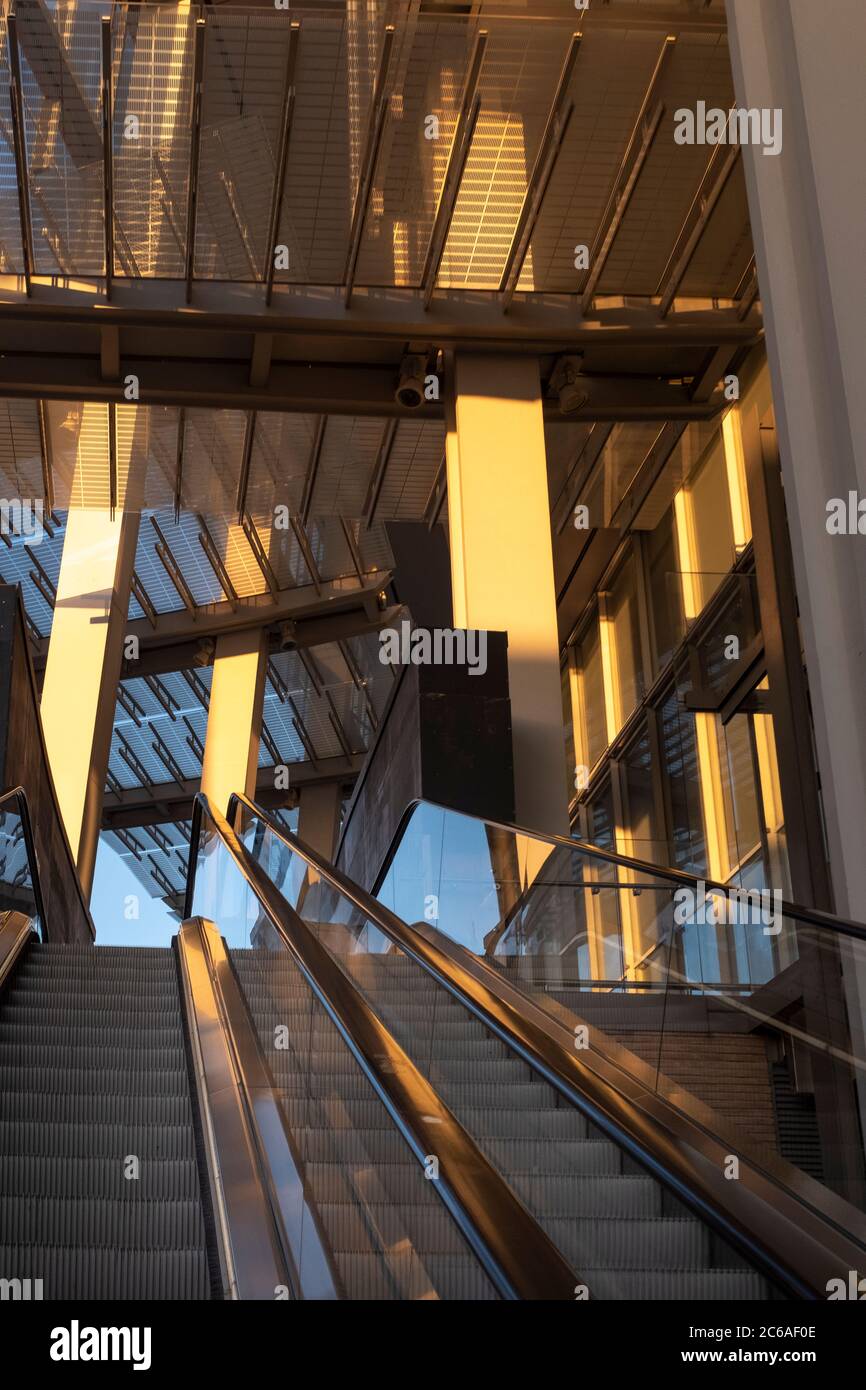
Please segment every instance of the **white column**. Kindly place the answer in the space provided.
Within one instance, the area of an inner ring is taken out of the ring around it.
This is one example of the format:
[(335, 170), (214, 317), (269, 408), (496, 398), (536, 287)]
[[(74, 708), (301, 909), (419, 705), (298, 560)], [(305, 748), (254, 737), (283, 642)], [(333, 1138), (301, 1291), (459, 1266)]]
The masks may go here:
[(836, 911), (866, 921), (866, 859), (862, 835), (866, 822), (866, 535), (828, 535), (827, 505), (831, 498), (866, 497), (866, 350), (862, 331), (866, 312), (866, 180), (863, 175), (866, 104), (863, 64), (866, 51), (866, 8), (861, 0), (833, 0), (832, 5), (816, 6), (808, 0), (726, 0), (737, 103), (750, 107), (782, 109), (783, 151), (775, 157), (747, 145), (743, 154), (769, 355), (783, 475), (829, 841)]

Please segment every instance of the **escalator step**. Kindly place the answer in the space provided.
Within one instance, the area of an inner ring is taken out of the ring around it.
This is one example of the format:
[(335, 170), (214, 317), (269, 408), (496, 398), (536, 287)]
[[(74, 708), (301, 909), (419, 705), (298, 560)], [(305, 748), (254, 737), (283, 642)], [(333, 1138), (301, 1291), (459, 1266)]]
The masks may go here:
[(3, 1243), (0, 1247), (0, 1277), (42, 1279), (44, 1299), (69, 1301), (96, 1300), (202, 1300), (209, 1298), (209, 1275), (204, 1248), (132, 1251), (84, 1246), (31, 1245), (19, 1246)]

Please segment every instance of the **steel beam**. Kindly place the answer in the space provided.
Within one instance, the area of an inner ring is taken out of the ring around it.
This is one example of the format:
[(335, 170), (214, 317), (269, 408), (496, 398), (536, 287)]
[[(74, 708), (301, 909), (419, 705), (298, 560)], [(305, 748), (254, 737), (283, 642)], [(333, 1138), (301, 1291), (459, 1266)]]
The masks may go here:
[(464, 171), (480, 110), (480, 99), (478, 88), (488, 36), (487, 31), (482, 29), (478, 33), (467, 73), (460, 110), (456, 124), (434, 221), (422, 271), (420, 286), (424, 310), (429, 310), (441, 260), (457, 201)]
[(391, 419), (386, 423), (371, 476), (364, 508), (365, 525), (368, 530), (372, 527), (396, 436), (398, 427), (398, 420)]
[[(394, 371), (391, 367), (297, 364), (274, 366), (266, 391), (256, 391), (249, 387), (244, 363), (148, 361), (125, 358), (125, 368), (139, 377), (141, 404), (189, 408), (230, 409), (327, 415), (349, 415), (385, 419), (444, 420), (445, 401), (431, 401), (412, 411), (396, 403), (393, 393)], [(669, 418), (704, 419), (712, 417), (718, 408), (716, 401), (696, 401), (685, 387), (664, 381), (665, 372), (637, 376), (624, 369), (621, 375), (588, 373), (581, 379), (589, 397), (578, 413), (563, 415), (555, 398), (544, 400), (544, 413), (551, 423), (584, 420), (648, 420)], [(104, 381), (95, 363), (64, 357), (8, 357), (0, 359), (0, 398), (124, 403), (123, 385)], [(320, 439), (317, 433), (311, 454), (300, 514), (309, 520)], [(755, 341), (755, 330), (723, 337), (737, 346), (749, 346)], [(693, 371), (700, 371), (706, 353), (696, 353)], [(682, 364), (677, 375), (689, 375)], [(711, 338), (710, 347), (720, 346)]]
[(109, 493), (109, 504), (110, 518), (114, 519), (118, 501), (117, 449), (116, 442), (116, 405), (111, 400), (108, 404), (108, 418), (107, 422), (108, 436)]
[[(524, 295), (508, 316), (501, 314), (497, 291), (440, 290), (425, 313), (422, 292), (416, 288), (393, 288), (386, 294), (356, 290), (354, 307), (346, 311), (338, 287), (276, 284), (271, 308), (262, 307), (260, 286), (197, 280), (195, 311), (186, 307), (184, 281), (122, 278), (115, 283), (111, 305), (98, 285), (39, 283), (28, 300), (14, 276), (0, 277), (0, 299), (6, 352), (34, 352), (44, 345), (47, 324), (56, 350), (73, 355), (92, 353), (95, 325), (114, 325), (123, 331), (124, 356), (186, 359), (227, 357), (249, 361), (251, 336), (267, 332), (277, 335), (274, 357), (310, 361), (345, 361), (349, 343), (357, 345), (357, 360), (390, 343), (397, 364), (407, 342), (435, 343), (441, 349), (510, 353), (553, 353), (597, 346), (706, 346), (747, 332), (737, 318), (735, 300), (719, 300), (709, 309), (706, 298), (678, 300), (676, 311), (660, 322), (657, 297), (598, 298), (589, 315), (581, 313), (572, 293), (535, 293)], [(291, 341), (291, 354), (282, 345), (287, 336)]]
[(275, 574), (263, 546), (253, 518), (246, 511), (241, 518), (242, 528), (257, 565), (273, 598), (279, 593), (279, 585)]
[(242, 526), (245, 513), (251, 460), (255, 434), (256, 418), (256, 411), (249, 411), (246, 420), (236, 503), (238, 524)]
[(656, 93), (668, 59), (676, 43), (676, 38), (669, 34), (664, 41), (640, 109), (590, 252), (590, 266), (582, 293), (581, 306), (583, 314), (588, 313), (603, 271), (660, 124), (664, 110), (663, 104), (656, 101)]
[(372, 96), (368, 126), (361, 166), (361, 173), (354, 203), (347, 258), (344, 276), (344, 304), (347, 309), (351, 302), (360, 247), (388, 108), (386, 88), (395, 32), (394, 25), (386, 25)]
[(20, 227), (26, 296), (30, 297), (32, 289), (32, 277), (35, 272), (35, 258), (32, 229), (30, 192), (26, 150), (23, 98), (17, 18), (13, 12), (7, 15), (7, 54), (10, 67), (10, 96), (13, 133), (13, 148), (16, 169)]
[(324, 438), (327, 425), (327, 414), (321, 414), (318, 419), (305, 474), (304, 484), (300, 508), (300, 517), (301, 523), (304, 528), (308, 525), (310, 511)]
[(112, 127), (113, 122), (112, 83), (112, 21), (110, 15), (101, 18), (101, 84), (103, 191), (105, 278), (106, 299), (111, 299), (114, 264), (114, 217)]
[(132, 592), (139, 605), (142, 609), (151, 628), (155, 629), (157, 625), (157, 616), (155, 608), (148, 594), (137, 573), (133, 571), (131, 586)]
[(283, 195), (295, 100), (295, 87), (294, 83), (300, 39), (300, 21), (291, 21), (285, 78), (285, 86), (280, 138), (275, 171), (275, 184), (269, 220), (269, 228), (267, 248), (268, 262), (265, 280), (266, 287), (265, 304), (270, 305), (273, 292), (275, 268), (275, 252)]
[(191, 115), (191, 134), (186, 229), (185, 260), (185, 302), (189, 305), (191, 298), (194, 269), (200, 150), (202, 98), (206, 20), (201, 17), (196, 20), (194, 46), (194, 58)]
[(233, 610), (237, 608), (239, 600), (238, 595), (230, 578), (225, 564), (215, 544), (203, 516), (198, 515), (199, 533), (199, 542), (218, 582), (226, 598)]
[(527, 185), (524, 200), (500, 282), (503, 309), (507, 311), (513, 297), (548, 186), (573, 113), (573, 103), (566, 99), (582, 37), (577, 31), (572, 36), (533, 167)]
[[(182, 822), (191, 818), (193, 798), (199, 789), (198, 779), (185, 779), (181, 788), (174, 782), (151, 785), (152, 790), (142, 786), (118, 790), (114, 787), (105, 795), (103, 803), (102, 830), (108, 831)], [(350, 759), (344, 756), (318, 759), (318, 769), (309, 762), (288, 764), (293, 788), (340, 781), (350, 785), (355, 781), (363, 762), (363, 754), (354, 754)], [(274, 789), (272, 768), (258, 769), (256, 800), (269, 808), (285, 805), (291, 793)]]
[(186, 416), (185, 408), (181, 406), (178, 416), (176, 459), (174, 495), (174, 517), (175, 525), (179, 522), (182, 504), (183, 469), (185, 438)]
[[(675, 258), (669, 277), (663, 279), (659, 311), (662, 318), (666, 317), (674, 301), (678, 289), (686, 273), (740, 155), (740, 146), (724, 147), (718, 144), (713, 151), (699, 189), (671, 258)], [(689, 233), (685, 232), (697, 210), (697, 215)], [(682, 249), (677, 256), (677, 250), (682, 242)]]
[(38, 422), (40, 441), (40, 454), (43, 484), (43, 493), (44, 507), (49, 515), (53, 513), (54, 503), (53, 468), (50, 431), (47, 422), (45, 405), (44, 401), (38, 401)]
[(197, 606), (183, 574), (174, 557), (170, 547), (155, 517), (151, 516), (150, 520), (158, 538), (155, 545), (156, 552), (168, 576), (189, 613), (195, 618)]

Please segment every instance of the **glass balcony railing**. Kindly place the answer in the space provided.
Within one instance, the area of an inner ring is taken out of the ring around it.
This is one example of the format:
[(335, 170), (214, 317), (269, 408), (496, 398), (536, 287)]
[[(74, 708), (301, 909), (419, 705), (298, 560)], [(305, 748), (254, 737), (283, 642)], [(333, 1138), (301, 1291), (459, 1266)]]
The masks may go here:
[(437, 932), (499, 973), (575, 1037), (575, 1047), (605, 1046), (627, 1071), (742, 1153), (818, 1199), (821, 1188), (866, 1211), (866, 1158), (863, 1139), (866, 1116), (866, 928), (783, 902), (781, 893), (759, 886), (725, 887), (569, 841), (538, 837), (421, 802), (408, 815), (377, 894), (385, 907), (429, 936)]

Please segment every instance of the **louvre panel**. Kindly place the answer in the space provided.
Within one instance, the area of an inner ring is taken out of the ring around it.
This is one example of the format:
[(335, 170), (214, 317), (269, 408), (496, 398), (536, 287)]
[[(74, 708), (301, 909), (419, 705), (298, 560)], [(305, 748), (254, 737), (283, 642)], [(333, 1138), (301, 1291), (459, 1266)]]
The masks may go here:
[(498, 288), (523, 201), (527, 182), (548, 113), (555, 76), (561, 68), (574, 25), (552, 23), (537, 27), (528, 43), (526, 28), (491, 18), (486, 53), (479, 84), (480, 112), (436, 283), (449, 288)]
[(290, 18), (284, 13), (227, 14), (214, 12), (207, 29), (200, 160), (200, 200), (196, 242), (196, 273), (207, 277), (243, 280), (263, 278), (268, 259), (267, 238), (281, 131)]
[(660, 83), (658, 96), (666, 105), (662, 122), (645, 164), (599, 284), (600, 292), (654, 295), (670, 251), (676, 241), (706, 167), (708, 151), (704, 145), (677, 145), (674, 140), (676, 109), (693, 106), (698, 96), (710, 106), (728, 110), (734, 95), (727, 45), (722, 37), (681, 35)]
[(0, 126), (0, 272), (4, 275), (23, 271), (23, 258), (18, 197), (18, 181), (15, 161), (12, 128), (9, 117), (10, 109), (10, 78), (7, 48), (7, 27), (3, 22), (0, 26), (0, 110), (3, 116)]
[(319, 418), (313, 415), (260, 412), (256, 417), (247, 494), (247, 507), (258, 515), (268, 514), (272, 522), (274, 508), (278, 505), (287, 505), (293, 515), (300, 511), (307, 472)]
[(242, 598), (267, 592), (267, 584), (241, 526), (233, 519), (222, 514), (209, 514), (204, 518), (210, 536), (225, 567), (230, 581), (237, 595)]
[(210, 565), (200, 542), (201, 530), (196, 516), (189, 513), (182, 513), (176, 523), (171, 513), (162, 513), (156, 517), (173, 556), (182, 572), (188, 586), (197, 605), (204, 605), (222, 602), (225, 598), (220, 582)]
[(289, 249), (289, 269), (276, 271), (277, 281), (342, 284), (348, 250), (353, 204), (363, 153), (384, 5), (357, 6), (344, 18), (319, 15), (304, 16), (296, 88), (296, 98), (278, 240)]
[(35, 259), (39, 273), (100, 274), (104, 271), (103, 162), (100, 102), (100, 5), (81, 0), (57, 0), (51, 11), (37, 0), (21, 0), (16, 6), (22, 73), (22, 85)]
[(279, 587), (285, 588), (312, 583), (312, 577), (309, 573), (293, 528), (276, 526), (273, 510), (262, 512), (255, 510), (250, 513), (264, 551)]
[(519, 290), (578, 291), (586, 274), (575, 266), (575, 247), (591, 247), (656, 63), (661, 41), (658, 34), (635, 31), (594, 34), (588, 25), (578, 53), (568, 94), (575, 107), (540, 212), (519, 282)]
[[(716, 212), (711, 219), (698, 246), (678, 292), (684, 296), (716, 296), (733, 297), (750, 263), (753, 254), (743, 164), (739, 159), (720, 198)], [(731, 229), (739, 229), (739, 235), (731, 236)]]
[(317, 519), (335, 516), (359, 517), (364, 515), (365, 502), (374, 467), (388, 423), (378, 418), (330, 416), (326, 427), (317, 470), (310, 511), (311, 516)]
[(184, 890), (191, 829), (191, 821), (178, 822), (166, 822), (154, 827), (143, 826), (121, 833), (107, 832), (109, 844), (152, 897), (165, 897), (165, 883), (170, 884), (175, 893), (180, 894)]
[(42, 499), (43, 493), (42, 458), (39, 428), (38, 403), (30, 401), (6, 399), (0, 401), (0, 490), (4, 499)]
[[(392, 64), (392, 97), (358, 264), (357, 283), (361, 285), (419, 285), (448, 162), (448, 158), (459, 114), (466, 75), (478, 27), (477, 23), (450, 17), (438, 18), (412, 14), (398, 33), (400, 45)], [(433, 115), (439, 124), (435, 139), (427, 138), (427, 119)]]
[(391, 452), (375, 515), (382, 518), (417, 520), (423, 517), (445, 450), (445, 427), (443, 422), (401, 420)]
[(195, 511), (232, 512), (236, 506), (238, 482), (242, 460), (247, 416), (242, 410), (218, 411), (193, 407), (185, 412), (182, 497), (184, 507)]
[(116, 5), (114, 23), (114, 101), (113, 140), (116, 274), (135, 276), (182, 277), (185, 265), (188, 188), (191, 141), (191, 120), (195, 11), (194, 7)]
[(130, 405), (115, 406), (115, 430), (118, 477), (118, 494), (120, 502), (127, 510), (164, 509), (173, 505), (177, 462), (178, 410), (173, 407)]
[(110, 502), (109, 431), (109, 405), (103, 402), (79, 402), (71, 403), (50, 401), (45, 403), (46, 423), (50, 444), (55, 486), (56, 505), (60, 508), (108, 509)]

